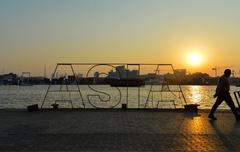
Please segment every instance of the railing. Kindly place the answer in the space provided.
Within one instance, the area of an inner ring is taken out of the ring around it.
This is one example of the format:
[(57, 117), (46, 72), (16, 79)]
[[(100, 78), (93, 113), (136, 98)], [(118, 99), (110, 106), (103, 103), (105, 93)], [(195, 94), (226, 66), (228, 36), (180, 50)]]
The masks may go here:
[[(52, 101), (54, 106), (60, 102), (69, 102), (72, 108), (74, 108), (72, 101), (72, 94), (74, 93), (78, 95), (80, 103), (80, 108), (112, 108), (119, 107), (119, 105), (124, 104), (128, 108), (130, 104), (129, 95), (130, 95), (129, 90), (133, 88), (137, 91), (137, 95), (135, 97), (137, 100), (137, 105), (134, 106), (134, 108), (159, 108), (159, 104), (163, 102), (168, 102), (173, 104), (175, 109), (176, 107), (175, 100), (171, 99), (165, 99), (164, 93), (169, 93), (175, 98), (181, 102), (181, 106), (187, 103), (182, 90), (181, 86), (177, 77), (175, 73), (175, 70), (172, 64), (142, 64), (114, 63), (58, 63), (56, 66), (51, 79), (51, 82), (48, 87), (42, 103), (41, 108), (43, 108), (48, 98), (51, 93), (60, 93), (54, 97), (61, 97), (61, 99), (53, 99)], [(65, 76), (61, 75), (59, 79), (57, 71), (63, 67), (70, 67), (68, 71), (71, 75), (64, 74)], [(85, 84), (88, 87), (87, 95), (85, 96), (87, 100), (84, 100), (83, 93), (86, 89), (80, 87)], [(97, 87), (99, 84), (107, 86), (110, 91), (102, 90), (101, 88)], [(81, 73), (85, 73), (85, 77), (81, 77), (75, 72), (82, 68)], [(175, 85), (175, 89), (171, 89), (169, 82)], [(149, 84), (147, 91), (143, 84)], [(171, 77), (171, 82), (167, 81), (167, 76)], [(69, 86), (75, 86), (75, 89), (69, 89)], [(157, 93), (158, 101), (154, 101), (155, 97)], [(150, 73), (144, 75), (144, 71), (149, 71)], [(142, 91), (141, 90), (145, 89), (145, 95), (143, 95)], [(114, 90), (115, 91), (114, 95), (110, 92)], [(64, 100), (64, 96), (68, 96), (68, 98)], [(144, 101), (142, 102), (141, 98), (144, 98)], [(88, 102), (89, 106), (85, 106)], [(156, 103), (156, 106), (153, 105)], [(158, 89), (156, 90), (156, 86)]]
[(236, 91), (234, 92), (233, 92), (237, 103), (239, 108), (240, 108), (240, 102), (239, 104), (240, 95), (240, 91)]

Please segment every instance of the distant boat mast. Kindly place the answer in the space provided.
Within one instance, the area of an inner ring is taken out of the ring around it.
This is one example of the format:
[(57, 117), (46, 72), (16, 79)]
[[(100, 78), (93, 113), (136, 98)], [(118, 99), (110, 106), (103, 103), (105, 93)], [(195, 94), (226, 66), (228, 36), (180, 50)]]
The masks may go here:
[(2, 74), (5, 74), (5, 68), (3, 66), (2, 70)]
[(46, 70), (46, 63), (44, 66), (44, 75), (43, 75), (45, 79), (47, 77)]

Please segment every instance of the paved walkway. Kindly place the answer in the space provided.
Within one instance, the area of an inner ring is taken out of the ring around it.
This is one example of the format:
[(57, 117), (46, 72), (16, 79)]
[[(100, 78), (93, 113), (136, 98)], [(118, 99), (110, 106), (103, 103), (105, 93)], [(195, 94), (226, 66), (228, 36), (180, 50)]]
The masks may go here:
[(233, 116), (230, 112), (219, 112), (216, 114), (218, 121), (211, 121), (207, 119), (207, 113), (203, 111), (197, 115), (186, 113), (182, 111), (144, 111), (132, 110), (128, 111), (116, 110), (95, 110), (73, 111), (48, 111), (31, 113), (18, 110), (0, 110), (0, 151), (63, 151), (240, 151), (240, 122), (236, 122)]

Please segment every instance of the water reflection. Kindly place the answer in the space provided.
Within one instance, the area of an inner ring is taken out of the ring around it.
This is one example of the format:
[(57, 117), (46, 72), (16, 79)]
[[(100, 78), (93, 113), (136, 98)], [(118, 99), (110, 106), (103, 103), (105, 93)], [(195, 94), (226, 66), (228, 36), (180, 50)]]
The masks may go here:
[[(0, 108), (26, 108), (27, 105), (34, 104), (41, 104), (44, 96), (46, 92), (47, 86), (36, 85), (36, 86), (27, 87), (11, 86), (0, 86)], [(188, 85), (190, 86), (182, 86), (182, 89), (186, 99), (188, 103), (193, 103), (200, 104), (200, 109), (210, 109), (213, 104), (216, 101), (213, 97), (214, 91), (215, 93), (216, 86), (194, 86)], [(134, 108), (138, 105), (137, 94), (137, 88), (131, 88), (129, 91), (129, 107)], [(147, 87), (141, 88), (140, 104), (143, 103), (145, 104), (146, 98), (147, 95), (149, 90), (149, 86), (145, 86)], [(87, 86), (80, 86), (84, 97), (89, 93), (87, 89)], [(229, 109), (229, 107), (224, 103), (222, 104), (221, 104), (219, 108), (222, 109)], [(239, 90), (240, 89), (234, 86), (231, 86), (231, 92)], [(110, 87), (105, 87), (106, 91), (110, 93), (114, 94), (111, 89), (108, 89)], [(126, 98), (124, 94), (123, 97), (122, 102), (126, 101)], [(170, 105), (166, 104), (166, 106), (170, 106), (172, 109), (172, 104)], [(158, 99), (159, 98), (158, 94), (156, 94), (156, 98)], [(76, 102), (76, 106), (78, 106), (79, 102)], [(233, 100), (235, 100), (234, 96), (232, 94)], [(127, 91), (123, 89), (123, 93)], [(85, 102), (88, 99), (84, 99)], [(174, 90), (174, 86), (170, 86), (173, 87)]]
[[(191, 103), (200, 104), (200, 109), (210, 109), (215, 100), (213, 99), (213, 95), (215, 91), (216, 86), (200, 86), (191, 85), (187, 86), (183, 86), (183, 90), (188, 103)], [(227, 108), (224, 106), (220, 108)]]
[[(203, 149), (203, 151), (216, 151), (216, 149), (221, 149), (224, 151), (226, 150), (223, 144), (223, 142), (216, 137), (216, 130), (209, 124), (208, 120), (203, 117), (192, 117), (192, 119), (186, 118), (184, 121), (184, 122), (181, 127), (182, 134), (181, 134), (174, 140), (178, 141), (178, 142), (176, 146), (179, 147), (178, 145), (182, 145), (181, 149), (182, 149), (185, 151), (196, 151), (193, 149), (196, 149), (196, 146), (200, 146), (199, 149)], [(220, 139), (224, 139), (225, 137), (217, 132), (217, 134), (221, 136), (222, 138)]]
[(202, 90), (203, 90), (202, 86), (191, 86), (189, 92), (190, 90), (189, 94), (192, 95), (190, 97), (192, 101), (191, 102), (191, 103), (196, 104), (200, 104), (201, 99), (203, 98), (202, 95)]

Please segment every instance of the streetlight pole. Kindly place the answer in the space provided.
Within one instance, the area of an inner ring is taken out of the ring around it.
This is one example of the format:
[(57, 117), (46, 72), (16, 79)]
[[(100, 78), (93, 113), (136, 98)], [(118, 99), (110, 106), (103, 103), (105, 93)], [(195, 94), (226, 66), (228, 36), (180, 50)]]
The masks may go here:
[(217, 77), (217, 67), (211, 69), (214, 71), (215, 71), (215, 77)]

